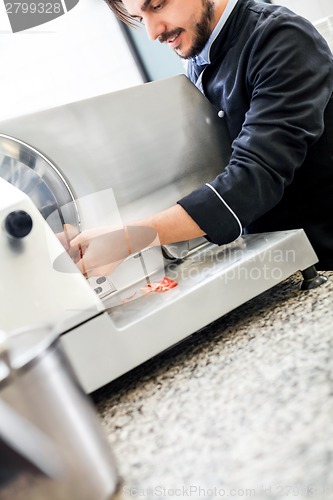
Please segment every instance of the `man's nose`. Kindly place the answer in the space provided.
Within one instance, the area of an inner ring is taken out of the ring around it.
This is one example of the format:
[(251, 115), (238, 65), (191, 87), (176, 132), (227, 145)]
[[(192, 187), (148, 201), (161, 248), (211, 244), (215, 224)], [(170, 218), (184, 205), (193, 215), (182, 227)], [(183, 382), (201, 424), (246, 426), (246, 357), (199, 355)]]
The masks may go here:
[(154, 41), (155, 40), (163, 33), (166, 31), (166, 27), (164, 23), (159, 20), (149, 18), (148, 20), (147, 17), (144, 21), (145, 26), (147, 34), (149, 38), (150, 39)]

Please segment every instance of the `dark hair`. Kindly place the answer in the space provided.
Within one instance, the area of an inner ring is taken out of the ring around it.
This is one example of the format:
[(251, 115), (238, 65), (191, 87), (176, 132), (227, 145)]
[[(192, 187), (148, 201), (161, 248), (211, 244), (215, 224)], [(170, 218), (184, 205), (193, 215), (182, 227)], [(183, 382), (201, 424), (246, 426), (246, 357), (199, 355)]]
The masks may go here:
[(122, 0), (105, 0), (106, 3), (110, 8), (116, 16), (116, 17), (127, 25), (130, 26), (135, 27), (138, 25), (135, 21), (129, 14), (122, 2)]

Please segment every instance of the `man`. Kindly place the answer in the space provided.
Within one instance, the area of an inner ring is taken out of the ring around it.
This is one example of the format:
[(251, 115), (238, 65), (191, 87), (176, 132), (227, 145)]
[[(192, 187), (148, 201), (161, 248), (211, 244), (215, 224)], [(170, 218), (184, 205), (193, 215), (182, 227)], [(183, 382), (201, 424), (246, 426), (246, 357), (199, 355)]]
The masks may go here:
[[(318, 269), (333, 269), (333, 57), (326, 43), (309, 22), (283, 7), (245, 0), (106, 0), (113, 11), (126, 24), (142, 23), (151, 39), (165, 43), (181, 57), (188, 60), (188, 76), (225, 118), (232, 143), (232, 153), (228, 168), (213, 180), (207, 178), (207, 183), (177, 202), (174, 206), (137, 224), (152, 228), (158, 233), (161, 245), (205, 235), (209, 240), (219, 244), (230, 243), (242, 233), (304, 228), (319, 258)], [(72, 245), (82, 244), (85, 251), (89, 246), (88, 236), (83, 234), (73, 240)]]

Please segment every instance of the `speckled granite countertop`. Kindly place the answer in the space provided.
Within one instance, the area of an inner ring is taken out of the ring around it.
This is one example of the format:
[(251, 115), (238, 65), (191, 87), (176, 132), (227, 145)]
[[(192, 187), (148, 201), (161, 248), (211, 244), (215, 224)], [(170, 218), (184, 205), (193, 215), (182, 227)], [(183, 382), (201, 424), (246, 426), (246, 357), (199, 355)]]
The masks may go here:
[(93, 398), (117, 461), (121, 480), (117, 499), (219, 498), (292, 499), (333, 499), (333, 272), (328, 272), (329, 281), (318, 289), (306, 292), (299, 291), (301, 275), (297, 274), (210, 325), (185, 341), (93, 394)]

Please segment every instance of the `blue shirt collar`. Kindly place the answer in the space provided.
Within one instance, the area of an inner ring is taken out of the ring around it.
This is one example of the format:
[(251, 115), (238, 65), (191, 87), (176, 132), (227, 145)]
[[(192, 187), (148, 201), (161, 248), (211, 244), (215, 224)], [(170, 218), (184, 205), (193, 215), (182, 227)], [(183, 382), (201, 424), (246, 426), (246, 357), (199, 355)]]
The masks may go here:
[(193, 61), (195, 64), (200, 66), (210, 64), (210, 50), (213, 43), (221, 31), (234, 8), (239, 0), (229, 0), (228, 4), (223, 12), (221, 17), (210, 36), (206, 44), (201, 53), (194, 57)]

